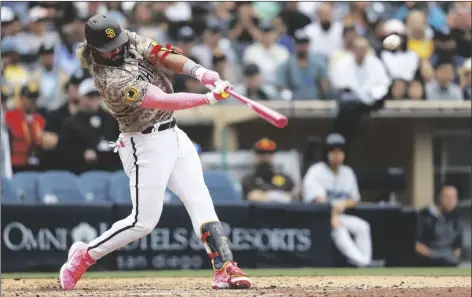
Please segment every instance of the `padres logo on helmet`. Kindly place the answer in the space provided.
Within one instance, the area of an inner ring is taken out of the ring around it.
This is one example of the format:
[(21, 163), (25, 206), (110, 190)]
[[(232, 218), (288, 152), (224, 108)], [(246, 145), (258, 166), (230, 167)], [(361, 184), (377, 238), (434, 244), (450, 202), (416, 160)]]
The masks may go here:
[(105, 32), (109, 38), (114, 38), (116, 35), (114, 30), (110, 28), (109, 28), (105, 30)]

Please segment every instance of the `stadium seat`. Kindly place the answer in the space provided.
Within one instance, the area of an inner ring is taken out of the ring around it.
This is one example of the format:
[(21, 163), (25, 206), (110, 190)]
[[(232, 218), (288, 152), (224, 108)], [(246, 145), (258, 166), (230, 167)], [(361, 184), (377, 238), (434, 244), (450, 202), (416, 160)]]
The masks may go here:
[(79, 176), (79, 185), (86, 202), (90, 203), (97, 202), (108, 202), (108, 190), (110, 178), (110, 173), (106, 171), (90, 171), (84, 173)]
[(82, 204), (86, 201), (80, 189), (77, 176), (67, 171), (48, 171), (40, 174), (38, 181), (38, 193), (42, 203), (53, 204), (57, 203), (64, 204)]
[(35, 203), (39, 202), (37, 189), (39, 174), (38, 172), (31, 171), (29, 172), (19, 172), (15, 174), (12, 178), (11, 182), (14, 189), (16, 189), (19, 196), (19, 199), (25, 203)]
[(215, 202), (230, 201), (241, 201), (242, 199), (241, 186), (235, 181), (231, 178), (229, 174), (224, 171), (216, 170), (212, 170), (204, 172), (204, 179), (212, 197)]
[(2, 203), (20, 203), (20, 201), (17, 189), (13, 186), (13, 184), (11, 180), (4, 177), (2, 177), (1, 182), (1, 191)]
[(118, 171), (111, 174), (109, 182), (108, 195), (110, 200), (114, 202), (127, 203), (131, 203), (131, 197), (129, 185), (129, 179), (124, 171)]

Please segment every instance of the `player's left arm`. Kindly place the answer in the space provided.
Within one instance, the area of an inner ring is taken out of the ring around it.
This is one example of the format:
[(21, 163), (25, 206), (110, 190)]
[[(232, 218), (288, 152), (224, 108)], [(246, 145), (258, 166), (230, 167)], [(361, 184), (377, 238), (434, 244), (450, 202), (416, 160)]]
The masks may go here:
[[(177, 47), (170, 44), (163, 45), (146, 37), (138, 35), (135, 32), (127, 31), (131, 42), (135, 44), (138, 52), (141, 55), (149, 62), (155, 66), (167, 69), (178, 74), (183, 74), (191, 76), (199, 80), (202, 85), (209, 87), (216, 87), (216, 82), (220, 82), (222, 81), (218, 73), (207, 69), (193, 61), (184, 55), (182, 50)], [(228, 82), (226, 86), (232, 88), (232, 87)]]

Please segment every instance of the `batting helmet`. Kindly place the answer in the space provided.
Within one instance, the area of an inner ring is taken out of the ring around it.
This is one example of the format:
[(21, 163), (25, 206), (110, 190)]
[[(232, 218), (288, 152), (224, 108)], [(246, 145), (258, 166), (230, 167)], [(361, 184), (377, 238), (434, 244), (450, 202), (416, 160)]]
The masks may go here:
[(85, 26), (85, 34), (87, 43), (100, 52), (108, 52), (113, 50), (125, 44), (129, 41), (129, 37), (121, 28), (119, 24), (116, 20), (105, 15), (95, 15), (88, 20)]

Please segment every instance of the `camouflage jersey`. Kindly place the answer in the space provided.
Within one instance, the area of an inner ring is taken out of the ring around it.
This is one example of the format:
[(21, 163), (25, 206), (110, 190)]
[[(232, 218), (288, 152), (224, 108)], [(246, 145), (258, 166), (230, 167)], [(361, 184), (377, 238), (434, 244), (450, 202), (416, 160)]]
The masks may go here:
[(140, 105), (146, 93), (148, 84), (152, 84), (158, 87), (165, 93), (173, 93), (173, 89), (170, 81), (161, 70), (154, 66), (143, 57), (153, 42), (152, 40), (127, 30), (123, 30), (129, 35), (129, 54), (122, 65), (118, 66), (111, 66), (97, 63), (93, 63), (91, 67), (91, 72), (96, 86), (100, 93), (104, 98), (105, 103), (118, 121), (121, 132), (139, 132), (159, 122), (165, 121), (169, 119), (173, 116), (173, 112), (147, 108), (141, 108)]

